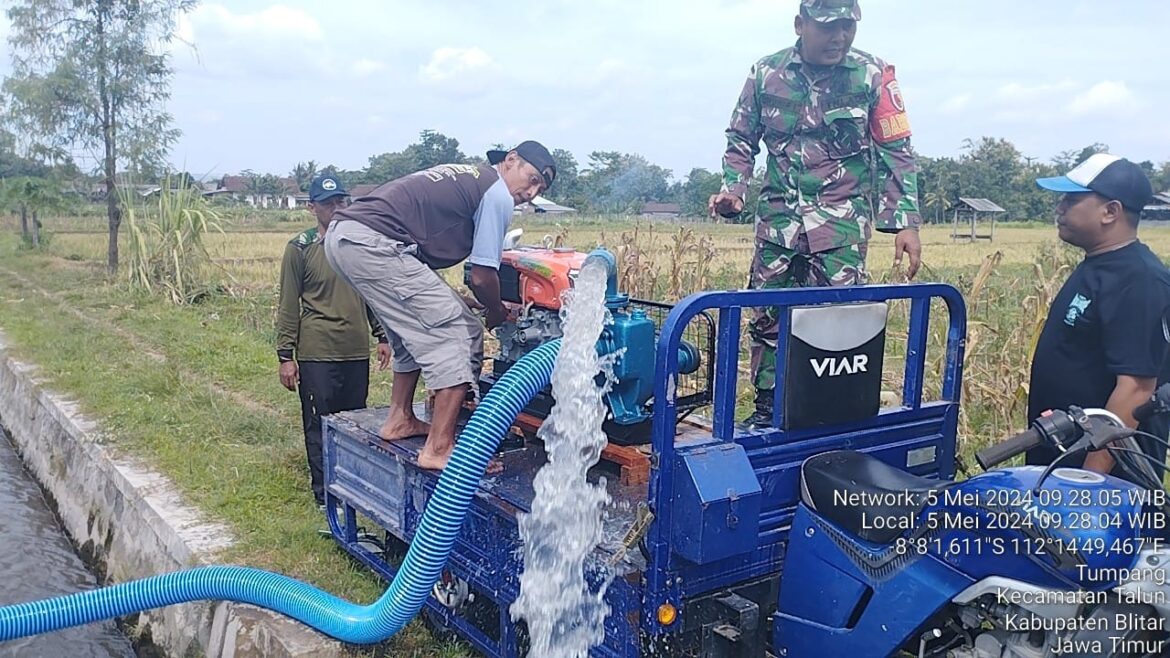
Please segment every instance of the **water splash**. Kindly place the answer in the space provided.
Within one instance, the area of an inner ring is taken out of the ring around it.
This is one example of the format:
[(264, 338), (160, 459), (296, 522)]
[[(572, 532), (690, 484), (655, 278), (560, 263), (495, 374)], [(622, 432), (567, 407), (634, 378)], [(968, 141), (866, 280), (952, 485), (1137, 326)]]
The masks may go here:
[(524, 544), (524, 570), (520, 577), (520, 595), (510, 608), (513, 620), (525, 619), (529, 628), (531, 658), (585, 658), (590, 648), (604, 641), (604, 621), (611, 609), (602, 600), (610, 578), (607, 574), (597, 589), (591, 589), (585, 577), (586, 561), (602, 539), (602, 508), (610, 502), (603, 479), (599, 486), (589, 483), (585, 473), (597, 462), (607, 441), (602, 426), (606, 412), (602, 398), (607, 387), (597, 386), (596, 375), (612, 368), (612, 360), (598, 358), (596, 344), (606, 320), (613, 321), (604, 305), (606, 270), (597, 263), (590, 263), (581, 269), (573, 290), (568, 292), (562, 310), (563, 337), (551, 384), (556, 403), (539, 431), (549, 460), (533, 479), (535, 492), (531, 513), (519, 517), (519, 532)]

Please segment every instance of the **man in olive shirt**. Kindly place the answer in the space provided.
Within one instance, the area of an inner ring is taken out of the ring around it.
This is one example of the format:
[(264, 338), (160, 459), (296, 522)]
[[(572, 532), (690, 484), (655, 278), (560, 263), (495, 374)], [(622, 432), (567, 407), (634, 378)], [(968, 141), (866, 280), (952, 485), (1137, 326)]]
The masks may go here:
[(336, 210), (344, 206), (347, 195), (340, 182), (330, 176), (322, 175), (311, 181), (309, 207), (319, 224), (295, 237), (286, 246), (281, 268), (279, 300), (276, 327), (280, 382), (290, 391), (296, 391), (299, 382), (303, 426), (313, 494), (318, 505), (324, 505), (321, 417), (327, 414), (366, 407), (369, 373), (369, 340), (365, 332), (368, 324), (376, 338), (379, 367), (383, 370), (390, 365), (391, 352), (382, 328), (354, 289), (334, 271), (324, 256), (323, 238)]

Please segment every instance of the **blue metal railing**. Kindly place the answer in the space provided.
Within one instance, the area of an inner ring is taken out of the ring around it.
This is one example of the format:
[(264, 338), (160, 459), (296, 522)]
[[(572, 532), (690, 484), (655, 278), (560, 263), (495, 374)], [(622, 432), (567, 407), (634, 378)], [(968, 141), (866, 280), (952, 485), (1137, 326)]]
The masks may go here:
[[(672, 511), (669, 499), (674, 489), (675, 446), (677, 426), (674, 391), (678, 375), (678, 346), (687, 323), (700, 312), (717, 309), (718, 316), (712, 421), (712, 437), (721, 442), (749, 439), (775, 445), (789, 441), (814, 441), (836, 432), (857, 432), (856, 428), (832, 427), (790, 432), (774, 428), (783, 427), (783, 368), (777, 367), (773, 429), (737, 435), (735, 421), (741, 335), (742, 308), (780, 307), (776, 363), (785, 363), (789, 339), (789, 308), (808, 305), (910, 300), (910, 310), (900, 410), (881, 414), (885, 424), (920, 422), (925, 416), (942, 417), (939, 477), (951, 477), (966, 334), (966, 308), (959, 290), (946, 284), (916, 284), (737, 291), (716, 291), (693, 294), (677, 303), (662, 325), (655, 362), (656, 378), (652, 445), (654, 454), (648, 494), (655, 518), (646, 540), (649, 554), (643, 612), (643, 628), (654, 635), (666, 631), (657, 622), (656, 610), (664, 602), (680, 605), (683, 594), (683, 580), (671, 566), (670, 528)], [(930, 409), (922, 408), (931, 300), (945, 301), (949, 317), (941, 393)], [(756, 562), (774, 560), (779, 553), (773, 546), (761, 548)]]

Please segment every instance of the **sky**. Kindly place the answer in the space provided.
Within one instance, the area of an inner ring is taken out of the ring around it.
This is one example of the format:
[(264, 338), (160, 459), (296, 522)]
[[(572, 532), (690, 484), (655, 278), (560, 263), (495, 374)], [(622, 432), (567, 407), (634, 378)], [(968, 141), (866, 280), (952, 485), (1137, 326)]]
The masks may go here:
[[(501, 0), (336, 0), (332, 2), (242, 0), (204, 3), (180, 21), (172, 62), (175, 69), (169, 108), (182, 135), (169, 157), (175, 166), (201, 176), (250, 170), (284, 175), (302, 160), (360, 170), (372, 155), (404, 148), (428, 128), (458, 139), (464, 154), (480, 154), (494, 143), (513, 144), (529, 138), (572, 152), (583, 167), (595, 149), (638, 153), (682, 178), (694, 167), (718, 170), (731, 111), (751, 64), (795, 42), (792, 24), (799, 0), (544, 0), (536, 3)], [(854, 45), (895, 65), (919, 154), (957, 157), (966, 138), (1006, 137), (1028, 157), (1046, 161), (1061, 152), (1100, 142), (1132, 160), (1170, 161), (1170, 2), (1160, 0), (861, 0), (862, 18)], [(11, 72), (11, 62), (0, 57), (0, 76)], [(0, 15), (0, 39), (9, 32), (8, 20)]]

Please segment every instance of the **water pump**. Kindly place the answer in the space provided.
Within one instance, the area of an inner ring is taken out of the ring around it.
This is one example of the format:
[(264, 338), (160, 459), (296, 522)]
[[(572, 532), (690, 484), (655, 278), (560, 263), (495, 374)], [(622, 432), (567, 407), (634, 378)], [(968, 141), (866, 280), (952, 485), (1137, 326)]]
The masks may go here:
[[(503, 251), (499, 272), (502, 298), (505, 304), (517, 310), (516, 319), (505, 323), (494, 330), (500, 349), (481, 381), (481, 392), (486, 393), (501, 375), (526, 353), (562, 335), (560, 314), (563, 293), (571, 288), (579, 272), (587, 261), (598, 261), (607, 271), (606, 305), (612, 317), (612, 324), (607, 324), (597, 344), (599, 356), (615, 354), (613, 372), (615, 379), (606, 398), (609, 413), (605, 428), (612, 442), (626, 445), (648, 442), (655, 372), (654, 366), (658, 327), (655, 319), (669, 312), (670, 305), (633, 299), (618, 290), (618, 271), (616, 257), (602, 247), (588, 254), (569, 248), (529, 246), (514, 246)], [(686, 413), (710, 401), (710, 373), (699, 370), (708, 361), (702, 354), (714, 348), (703, 339), (713, 340), (713, 331), (700, 331), (697, 340), (684, 342), (679, 349), (679, 375), (691, 377), (693, 390), (680, 401), (680, 412)], [(533, 400), (524, 411), (542, 420), (553, 403), (547, 392)], [(465, 266), (465, 283), (470, 280), (470, 266)]]

